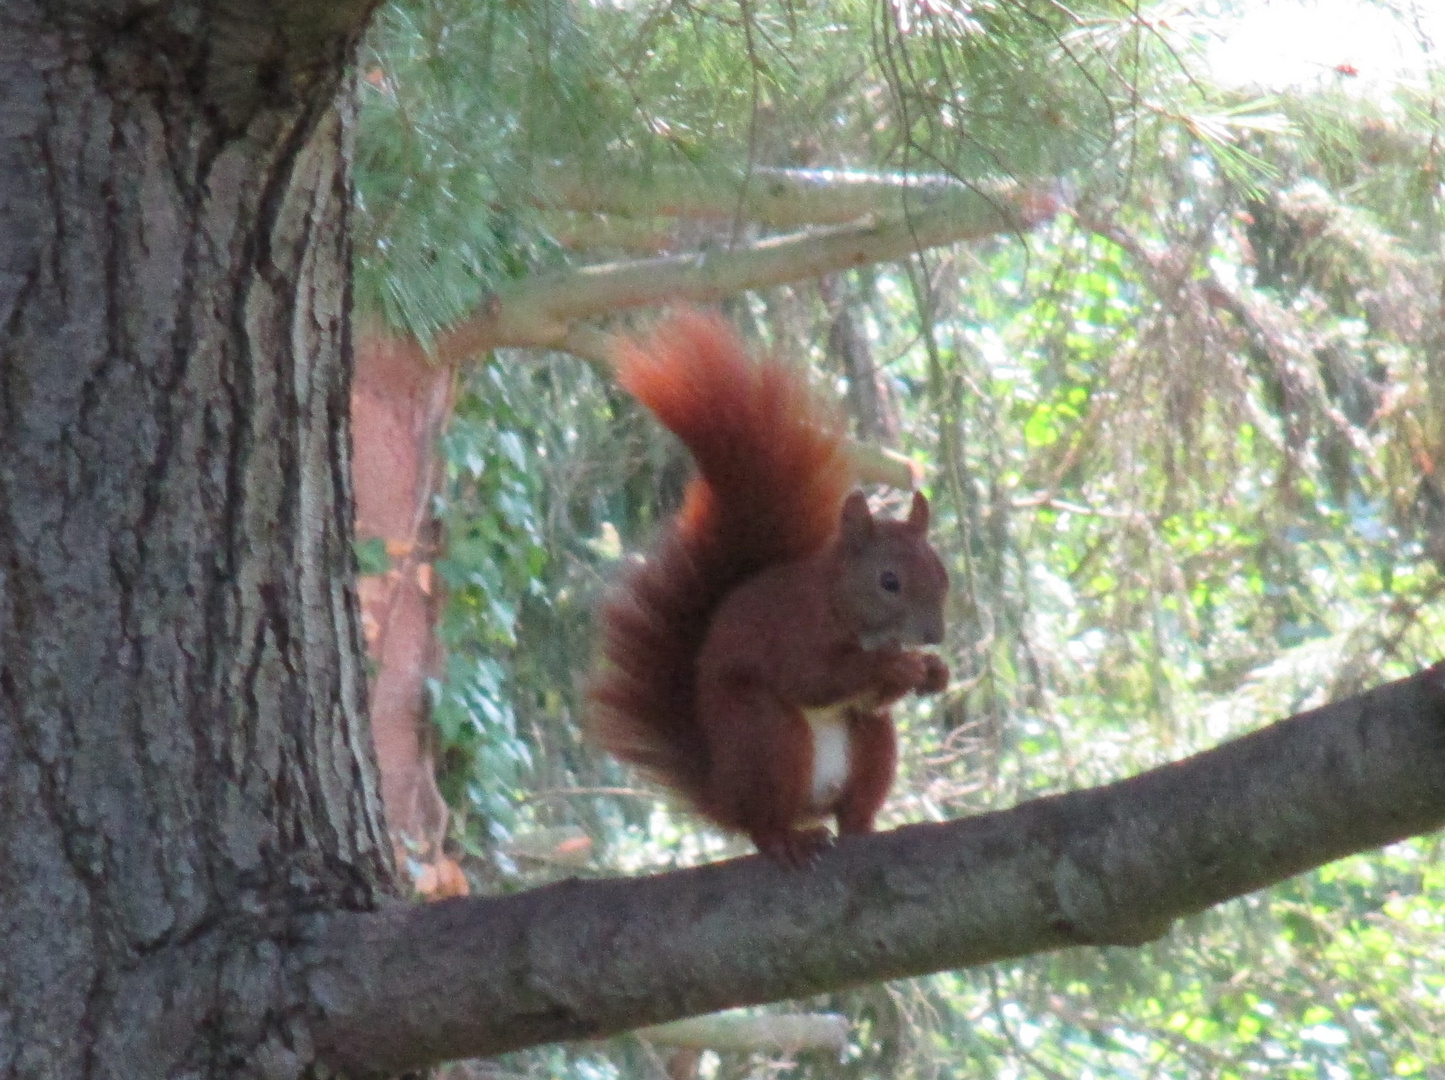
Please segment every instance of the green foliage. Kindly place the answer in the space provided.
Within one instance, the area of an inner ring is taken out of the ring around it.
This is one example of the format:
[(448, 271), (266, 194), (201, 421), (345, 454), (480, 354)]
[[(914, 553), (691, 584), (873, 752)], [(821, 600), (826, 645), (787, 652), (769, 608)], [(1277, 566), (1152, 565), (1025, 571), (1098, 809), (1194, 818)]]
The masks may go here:
[(516, 711), (512, 703), (519, 617), (526, 605), (550, 605), (541, 581), (549, 559), (538, 514), (543, 475), (537, 467), (538, 449), (528, 436), (537, 405), (497, 368), (487, 368), (476, 374), (460, 398), (442, 447), (446, 463), (446, 483), (434, 509), (446, 535), (446, 555), (437, 565), (449, 593), (439, 633), (447, 650), (447, 677), (434, 691), (434, 716), (447, 768), (442, 777), (444, 791), (453, 805), (464, 806), (471, 818), (485, 823), (485, 836), (496, 842), (511, 837), (532, 760), (527, 742), (518, 736)]
[(604, 580), (599, 568), (620, 556), (620, 546), (599, 541), (603, 522), (628, 505), (627, 483), (638, 483), (629, 455), (621, 449), (609, 391), (582, 365), (556, 356), (546, 365), (501, 362), (478, 369), (464, 382), (442, 447), (447, 475), (434, 509), (445, 537), (445, 554), (438, 567), (449, 591), (440, 632), (447, 652), (447, 678), (434, 688), (434, 715), (442, 749), (442, 788), (462, 822), (458, 837), (469, 850), (487, 856), (477, 870), (500, 885), (522, 881), (508, 845), (519, 828), (564, 823), (553, 805), (536, 800), (547, 786), (573, 788), (571, 757), (592, 758), (578, 746), (576, 681), (590, 656), (588, 617)]
[(355, 546), (359, 573), (363, 575), (376, 575), (386, 573), (390, 568), (390, 560), (385, 548), (385, 543), (379, 538), (373, 538), (363, 541), (358, 541)]
[(729, 181), (755, 164), (943, 170), (973, 183), (1011, 177), (1050, 177), (1095, 164), (1124, 138), (1138, 144), (1139, 96), (1156, 71), (1165, 76), (1158, 92), (1182, 82), (1163, 42), (1115, 0), (1100, 0), (1075, 13), (1051, 0), (995, 0), (967, 7), (880, 4), (865, 0), (809, 5), (781, 2), (739, 5), (733, 0), (628, 4), (513, 3), (508, 0), (395, 0), (378, 11), (362, 62), (362, 101), (357, 154), (356, 279), (359, 308), (427, 341), (508, 281), (563, 261), (544, 214), (556, 194), (545, 180), (559, 171), (585, 189), (594, 176), (646, 192), (657, 169), (670, 166)]
[(599, 77), (581, 57), (584, 45), (571, 21), (571, 6), (556, 0), (527, 4), (462, 0), (388, 4), (377, 13), (360, 66), (363, 78), (357, 162), (356, 282), (358, 306), (425, 340), (475, 307), (485, 293), (551, 258), (549, 241), (536, 225), (527, 195), (529, 160), (587, 144), (601, 134), (593, 91)]

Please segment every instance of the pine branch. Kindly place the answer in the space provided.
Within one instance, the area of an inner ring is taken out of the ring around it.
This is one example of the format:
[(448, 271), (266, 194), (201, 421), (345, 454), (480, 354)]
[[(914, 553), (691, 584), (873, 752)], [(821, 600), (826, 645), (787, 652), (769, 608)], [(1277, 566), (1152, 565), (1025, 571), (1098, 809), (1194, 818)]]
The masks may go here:
[(946, 824), (917, 825), (841, 843), (808, 872), (792, 872), (755, 857), (635, 880), (570, 881), (504, 898), (456, 900), (377, 913), (320, 916), (311, 933), (309, 990), (323, 1010), (314, 1033), (328, 1060), (343, 1069), (398, 1070), (457, 1057), (492, 1054), (555, 1040), (596, 1037), (731, 1006), (806, 996), (868, 982), (983, 964), (1073, 945), (1137, 945), (1157, 937), (1175, 920), (1341, 857), (1439, 828), (1445, 821), (1445, 669), (1445, 665), (1294, 717), (1194, 757), (1106, 786), (1032, 801), (1005, 811)]

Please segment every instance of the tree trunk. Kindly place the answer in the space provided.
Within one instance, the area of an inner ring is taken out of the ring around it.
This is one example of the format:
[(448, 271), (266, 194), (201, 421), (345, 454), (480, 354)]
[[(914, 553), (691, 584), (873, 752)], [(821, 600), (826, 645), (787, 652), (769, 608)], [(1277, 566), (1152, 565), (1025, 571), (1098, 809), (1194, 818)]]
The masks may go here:
[(28, 2), (0, 5), (0, 716), (0, 1076), (298, 1076), (313, 1058), (291, 994), (286, 943), (305, 911), (371, 908), (390, 887), (392, 872), (364, 715), (364, 679), (353, 587), (349, 478), (349, 171), (354, 103), (343, 75), (370, 3), (178, 5), (58, 14)]
[(389, 337), (379, 330), (364, 334), (358, 342), (351, 414), (357, 441), (352, 471), (359, 538), (384, 540), (391, 564), (387, 572), (365, 575), (359, 582), (363, 624), (372, 666), (370, 719), (383, 796), (398, 862), (423, 879), (439, 865), (450, 812), (436, 782), (427, 680), (443, 675), (446, 655), (435, 633), (443, 598), (433, 570), (436, 526), (431, 510), (442, 467), (437, 442), (453, 407), (456, 369), (430, 362), (419, 343)]

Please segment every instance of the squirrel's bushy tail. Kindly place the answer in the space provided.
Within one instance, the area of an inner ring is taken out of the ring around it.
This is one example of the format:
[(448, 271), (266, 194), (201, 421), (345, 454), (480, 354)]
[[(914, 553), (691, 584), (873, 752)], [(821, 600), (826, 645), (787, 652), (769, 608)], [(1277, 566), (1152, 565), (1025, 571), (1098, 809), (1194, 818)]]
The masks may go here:
[(722, 319), (686, 311), (666, 320), (648, 340), (621, 345), (615, 360), (619, 381), (685, 443), (699, 467), (680, 508), (642, 563), (631, 569), (600, 612), (601, 659), (588, 691), (590, 732), (606, 749), (697, 803), (708, 770), (707, 749), (695, 718), (695, 664), (714, 611), (732, 589), (767, 566), (800, 558), (824, 548), (836, 531), (840, 508), (854, 482), (840, 418), (811, 393), (803, 373), (775, 360), (754, 360)]

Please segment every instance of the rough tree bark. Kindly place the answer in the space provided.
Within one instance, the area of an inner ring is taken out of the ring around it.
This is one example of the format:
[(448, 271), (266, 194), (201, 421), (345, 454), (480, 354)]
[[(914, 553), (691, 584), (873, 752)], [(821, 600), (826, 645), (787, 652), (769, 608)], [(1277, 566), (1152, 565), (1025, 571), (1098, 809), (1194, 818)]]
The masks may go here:
[(389, 887), (391, 865), (371, 763), (352, 576), (348, 459), (349, 171), (353, 97), (343, 84), (347, 61), (373, 1), (52, 5), (13, 0), (0, 4), (0, 721), (0, 1077), (298, 1075), (313, 1057), (286, 990), (288, 929), (303, 911), (370, 908)]

